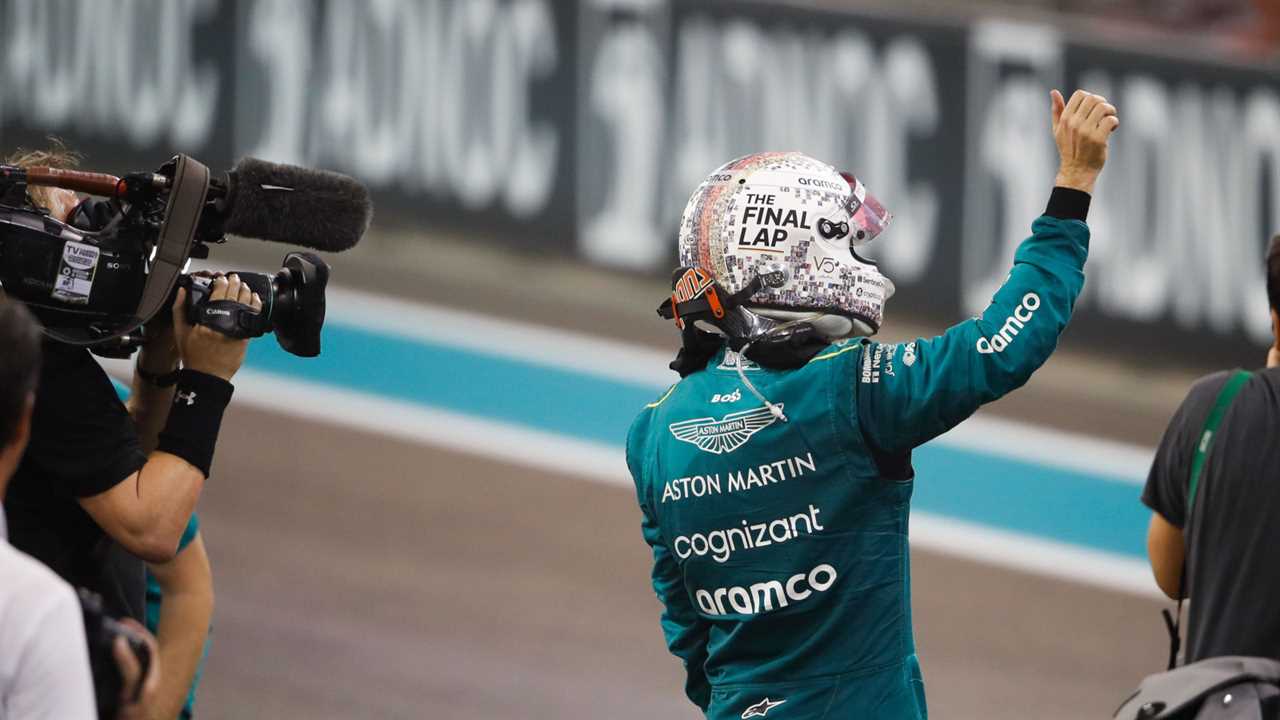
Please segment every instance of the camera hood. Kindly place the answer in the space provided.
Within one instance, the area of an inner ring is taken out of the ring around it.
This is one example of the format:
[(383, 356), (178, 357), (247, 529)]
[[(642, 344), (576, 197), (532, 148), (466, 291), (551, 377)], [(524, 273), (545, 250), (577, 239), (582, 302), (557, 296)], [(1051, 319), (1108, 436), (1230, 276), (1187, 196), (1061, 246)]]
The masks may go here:
[(177, 155), (159, 171), (172, 179), (157, 232), (152, 222), (121, 222), (116, 219), (98, 231), (86, 231), (58, 221), (32, 209), (0, 205), (0, 284), (8, 295), (27, 304), (53, 339), (73, 345), (94, 345), (126, 336), (165, 308), (191, 252), (210, 184), (210, 169), (186, 155)]

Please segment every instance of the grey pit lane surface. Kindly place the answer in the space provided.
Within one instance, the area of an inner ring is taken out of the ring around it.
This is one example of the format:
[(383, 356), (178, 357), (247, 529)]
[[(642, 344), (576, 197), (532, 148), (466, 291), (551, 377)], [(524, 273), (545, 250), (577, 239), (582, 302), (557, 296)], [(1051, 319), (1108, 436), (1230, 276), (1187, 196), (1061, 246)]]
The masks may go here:
[[(217, 590), (213, 645), (197, 707), (201, 718), (456, 718), (460, 720), (700, 717), (683, 697), (681, 664), (663, 647), (634, 496), (624, 488), (594, 484), (458, 453), (232, 405), (222, 432), (212, 477), (199, 507)], [(913, 553), (915, 624), (933, 718), (1105, 718), (1143, 675), (1161, 669), (1166, 646), (1156, 602), (917, 551)]]

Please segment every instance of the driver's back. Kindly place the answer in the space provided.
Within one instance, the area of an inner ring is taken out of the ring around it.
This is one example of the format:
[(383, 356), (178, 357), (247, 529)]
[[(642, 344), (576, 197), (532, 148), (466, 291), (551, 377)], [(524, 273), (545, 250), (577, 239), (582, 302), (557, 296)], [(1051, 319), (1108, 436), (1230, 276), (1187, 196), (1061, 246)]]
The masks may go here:
[(830, 346), (798, 370), (771, 370), (751, 365), (744, 371), (753, 387), (778, 408), (778, 416), (745, 385), (723, 352), (644, 411), (632, 430), (628, 452), (645, 516), (645, 533), (658, 555), (670, 558), (655, 567), (655, 575), (668, 573), (688, 605), (688, 623), (706, 628), (705, 675), (712, 689), (708, 717), (765, 717), (774, 707), (787, 718), (821, 717), (836, 702), (842, 717), (923, 717), (924, 707), (911, 630), (907, 530), (911, 475), (906, 457), (880, 459), (897, 477), (886, 477), (862, 439), (852, 393), (859, 361), (867, 345), (853, 341)]

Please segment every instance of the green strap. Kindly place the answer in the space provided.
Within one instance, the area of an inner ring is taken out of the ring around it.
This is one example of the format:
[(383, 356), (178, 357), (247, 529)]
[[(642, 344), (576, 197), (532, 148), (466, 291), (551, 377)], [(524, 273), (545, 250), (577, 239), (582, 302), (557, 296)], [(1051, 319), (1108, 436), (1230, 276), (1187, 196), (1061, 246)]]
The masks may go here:
[(1187, 503), (1187, 515), (1183, 524), (1190, 522), (1191, 512), (1197, 492), (1205, 461), (1212, 446), (1214, 436), (1223, 418), (1239, 392), (1252, 376), (1250, 372), (1242, 370), (1236, 370), (1221, 390), (1213, 407), (1206, 421), (1195, 450), (1191, 467)]

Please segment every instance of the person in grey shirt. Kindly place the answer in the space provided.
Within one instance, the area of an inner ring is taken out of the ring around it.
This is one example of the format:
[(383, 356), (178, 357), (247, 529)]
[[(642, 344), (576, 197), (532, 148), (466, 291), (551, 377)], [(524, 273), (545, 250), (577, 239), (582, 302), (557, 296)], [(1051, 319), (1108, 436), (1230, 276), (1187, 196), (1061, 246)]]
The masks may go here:
[(1280, 659), (1280, 614), (1274, 609), (1280, 598), (1280, 565), (1275, 554), (1280, 545), (1280, 525), (1273, 518), (1280, 509), (1280, 235), (1271, 241), (1266, 257), (1267, 288), (1274, 339), (1265, 369), (1250, 374), (1228, 407), (1210, 441), (1188, 518), (1189, 483), (1197, 445), (1202, 442), (1206, 422), (1233, 372), (1218, 372), (1198, 380), (1172, 418), (1159, 446), (1141, 499), (1153, 512), (1148, 534), (1148, 554), (1158, 586), (1171, 598), (1191, 599), (1187, 630), (1186, 663), (1227, 654)]
[[(5, 517), (0, 511), (0, 720), (75, 720), (96, 718), (96, 707), (81, 606), (72, 587), (38, 561), (8, 544)], [(0, 500), (22, 456), (29, 436), (40, 357), (40, 330), (21, 304), (5, 301), (0, 294), (0, 415)], [(141, 720), (147, 717), (159, 683), (158, 657), (153, 637), (145, 635), (154, 659), (137, 702), (128, 702), (140, 679), (140, 665), (123, 640), (118, 638), (114, 653), (122, 675), (124, 691), (118, 720)], [(146, 632), (135, 622), (134, 629)]]

